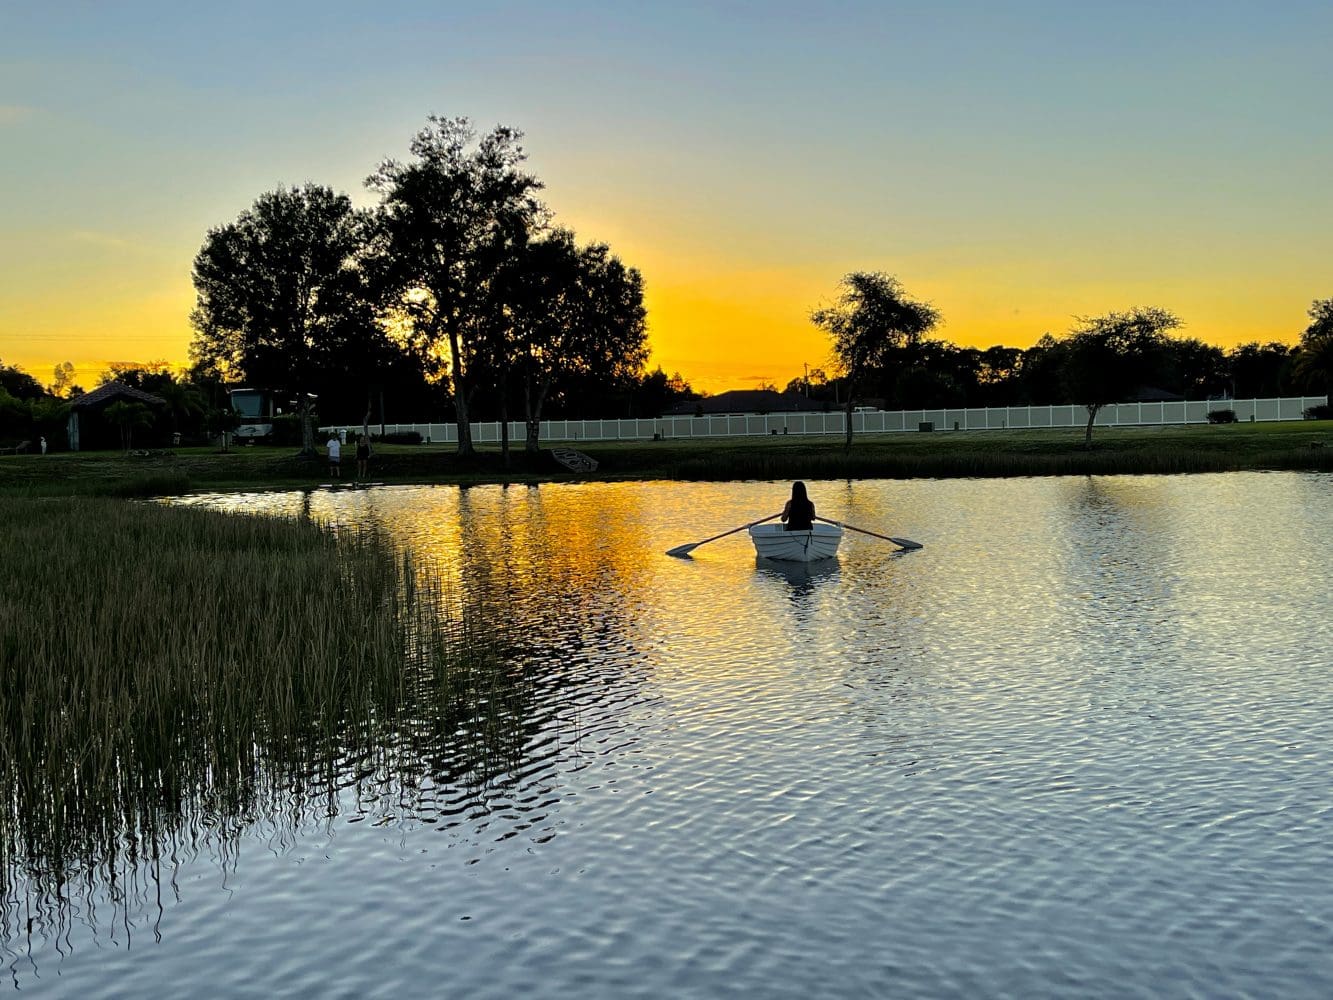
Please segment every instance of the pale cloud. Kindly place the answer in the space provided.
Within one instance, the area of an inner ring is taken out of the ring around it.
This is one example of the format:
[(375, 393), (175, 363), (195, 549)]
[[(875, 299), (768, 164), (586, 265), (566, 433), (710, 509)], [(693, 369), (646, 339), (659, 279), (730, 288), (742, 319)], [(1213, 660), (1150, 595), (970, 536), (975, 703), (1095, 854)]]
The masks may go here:
[(33, 116), (35, 112), (34, 108), (17, 105), (6, 105), (0, 104), (0, 126), (19, 124)]
[(101, 248), (123, 251), (137, 249), (136, 245), (127, 239), (110, 234), (89, 230), (76, 230), (69, 234), (70, 241)]

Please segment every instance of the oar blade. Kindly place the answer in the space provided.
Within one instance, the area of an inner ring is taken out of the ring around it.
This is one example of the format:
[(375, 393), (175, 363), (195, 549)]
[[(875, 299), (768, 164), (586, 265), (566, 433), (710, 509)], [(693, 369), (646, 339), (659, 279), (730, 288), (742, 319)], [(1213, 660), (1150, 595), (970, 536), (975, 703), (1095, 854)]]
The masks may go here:
[(909, 539), (890, 536), (886, 536), (893, 542), (898, 545), (904, 550), (908, 551), (922, 549), (922, 544)]
[(680, 545), (666, 551), (667, 556), (686, 557), (696, 548), (708, 543), (744, 530), (753, 526), (780, 517), (780, 512), (739, 526), (697, 542)]

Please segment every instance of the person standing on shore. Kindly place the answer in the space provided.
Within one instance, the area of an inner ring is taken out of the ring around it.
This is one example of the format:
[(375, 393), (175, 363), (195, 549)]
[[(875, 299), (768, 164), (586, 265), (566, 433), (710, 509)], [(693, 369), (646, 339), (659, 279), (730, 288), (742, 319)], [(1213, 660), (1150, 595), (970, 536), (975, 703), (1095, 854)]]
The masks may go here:
[(369, 435), (363, 431), (357, 441), (356, 448), (356, 460), (357, 466), (356, 477), (357, 481), (364, 481), (367, 477), (368, 460), (371, 452)]
[(340, 478), (340, 443), (337, 433), (332, 433), (326, 444), (328, 455), (329, 467), (329, 471), (332, 478)]
[(787, 502), (781, 514), (781, 520), (785, 525), (785, 530), (792, 531), (807, 531), (812, 530), (815, 516), (815, 508), (813, 502), (808, 499), (805, 483), (798, 481), (793, 483), (791, 498)]

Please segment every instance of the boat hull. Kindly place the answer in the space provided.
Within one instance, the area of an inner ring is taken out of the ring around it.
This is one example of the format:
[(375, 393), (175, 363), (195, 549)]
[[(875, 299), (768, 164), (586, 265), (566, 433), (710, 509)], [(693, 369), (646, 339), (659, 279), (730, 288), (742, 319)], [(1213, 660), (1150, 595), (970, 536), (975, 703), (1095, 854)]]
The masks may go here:
[(818, 523), (809, 531), (787, 531), (782, 525), (762, 524), (750, 527), (749, 532), (758, 557), (786, 562), (814, 562), (835, 557), (843, 534), (841, 525)]

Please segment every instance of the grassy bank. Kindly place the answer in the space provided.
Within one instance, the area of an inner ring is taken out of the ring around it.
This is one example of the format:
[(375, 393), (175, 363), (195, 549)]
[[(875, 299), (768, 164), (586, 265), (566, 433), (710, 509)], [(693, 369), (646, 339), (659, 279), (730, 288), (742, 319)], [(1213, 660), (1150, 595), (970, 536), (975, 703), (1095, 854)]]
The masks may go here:
[(611, 467), (627, 459), (650, 469), (652, 478), (719, 480), (728, 479), (863, 478), (931, 478), (1210, 472), (1249, 469), (1333, 470), (1333, 422), (1302, 422), (1253, 425), (1145, 428), (1098, 431), (1091, 449), (1083, 447), (1082, 434), (1063, 430), (986, 431), (914, 433), (857, 437), (849, 453), (839, 440), (820, 440), (812, 444), (789, 438), (750, 439), (757, 447), (730, 440), (708, 449), (699, 442), (661, 442), (650, 445), (622, 446), (590, 446), (584, 450)]
[(352, 772), (378, 796), (412, 775), (447, 767), (455, 784), (484, 783), (510, 767), (522, 748), (523, 685), (505, 665), (498, 638), (473, 628), (474, 616), (450, 609), (436, 581), (372, 535), (340, 535), (307, 523), (98, 499), (40, 500), (0, 498), (0, 781), (0, 915), (10, 911), (20, 879), (41, 898), (65, 899), (76, 876), (123, 877), (126, 869), (264, 818), (289, 822), (332, 814)]
[[(694, 480), (964, 477), (1209, 472), (1254, 469), (1333, 470), (1333, 421), (1303, 421), (1278, 423), (1097, 430), (1093, 449), (1083, 449), (1081, 432), (1069, 429), (909, 433), (858, 436), (847, 453), (838, 437), (757, 437), (624, 442), (583, 442), (576, 447), (599, 461), (598, 473), (579, 476), (566, 472), (545, 452), (533, 457), (515, 450), (506, 469), (496, 448), (486, 447), (472, 459), (462, 460), (446, 446), (378, 446), (368, 478), (379, 483), (435, 483), (523, 482), (577, 478)], [(113, 453), (0, 456), (0, 496), (154, 496), (193, 491), (309, 487), (330, 482), (327, 466), (320, 460), (297, 458), (291, 448), (249, 447), (222, 453), (212, 449), (180, 449), (134, 457)], [(349, 481), (355, 466), (344, 462), (342, 483)]]

